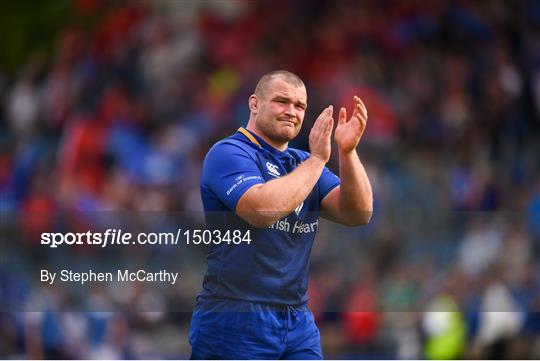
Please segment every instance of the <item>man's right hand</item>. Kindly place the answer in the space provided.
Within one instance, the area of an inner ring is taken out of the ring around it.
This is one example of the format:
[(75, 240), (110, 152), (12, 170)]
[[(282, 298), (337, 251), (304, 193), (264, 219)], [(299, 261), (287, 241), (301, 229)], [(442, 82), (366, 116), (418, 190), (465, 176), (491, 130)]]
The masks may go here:
[(331, 138), (334, 122), (332, 116), (334, 107), (330, 106), (325, 108), (316, 120), (310, 132), (309, 141), (310, 152), (312, 156), (321, 160), (325, 163), (328, 163), (331, 153)]

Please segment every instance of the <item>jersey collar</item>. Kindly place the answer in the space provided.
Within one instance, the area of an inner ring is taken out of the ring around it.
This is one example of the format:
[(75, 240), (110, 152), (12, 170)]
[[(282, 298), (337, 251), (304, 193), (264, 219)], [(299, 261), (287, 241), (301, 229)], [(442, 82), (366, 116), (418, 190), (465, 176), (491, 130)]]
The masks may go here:
[(266, 142), (264, 140), (254, 133), (243, 127), (241, 127), (237, 130), (252, 142), (255, 144), (259, 147), (264, 149), (270, 152), (276, 156), (281, 157), (285, 156), (287, 157), (289, 156), (288, 149), (284, 150), (283, 152), (275, 148)]
[(241, 127), (237, 130), (253, 143), (260, 147), (262, 147), (261, 143), (258, 140), (255, 135), (243, 127)]

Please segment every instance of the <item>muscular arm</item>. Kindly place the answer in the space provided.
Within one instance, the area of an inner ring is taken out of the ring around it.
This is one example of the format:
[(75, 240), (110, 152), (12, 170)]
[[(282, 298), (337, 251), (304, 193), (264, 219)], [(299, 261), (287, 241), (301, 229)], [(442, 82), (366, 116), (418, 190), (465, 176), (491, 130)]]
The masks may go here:
[(289, 214), (307, 198), (320, 177), (324, 167), (330, 156), (331, 149), (330, 140), (333, 126), (332, 107), (327, 107), (315, 121), (309, 137), (311, 156), (292, 172), (286, 176), (253, 186), (242, 195), (236, 206), (236, 212), (240, 217), (253, 226), (258, 227), (268, 227), (281, 218)]
[(373, 205), (373, 199), (371, 186), (365, 170), (356, 152), (356, 151), (348, 153), (340, 152), (339, 157), (340, 173), (341, 185), (332, 190), (322, 201), (323, 216), (331, 220), (345, 225), (352, 226), (364, 225), (368, 223), (372, 215)]
[(245, 192), (238, 202), (236, 209), (236, 213), (247, 222), (256, 227), (267, 227), (271, 225), (281, 218), (291, 213), (299, 204), (305, 200), (317, 182), (321, 174), (325, 164), (324, 160), (314, 156), (311, 156), (292, 172), (286, 176), (272, 180), (266, 183), (255, 185)]
[(368, 223), (371, 217), (373, 209), (373, 199), (371, 186), (365, 170), (356, 152), (356, 148), (363, 134), (367, 121), (367, 110), (359, 98), (354, 96), (355, 107), (351, 119), (346, 122), (346, 111), (344, 107), (340, 111), (338, 125), (335, 136), (339, 151), (339, 164), (341, 185), (330, 192), (321, 202), (321, 206), (324, 217), (342, 224), (350, 226), (364, 225)]

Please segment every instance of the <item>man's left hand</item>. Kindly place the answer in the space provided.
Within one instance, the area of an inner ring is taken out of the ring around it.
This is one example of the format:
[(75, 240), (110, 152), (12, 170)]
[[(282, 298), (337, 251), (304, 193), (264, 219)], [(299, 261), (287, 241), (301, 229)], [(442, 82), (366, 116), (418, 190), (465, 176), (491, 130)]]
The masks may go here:
[(340, 151), (346, 153), (352, 152), (358, 144), (364, 132), (367, 122), (367, 110), (365, 106), (358, 96), (354, 96), (353, 100), (355, 104), (351, 118), (347, 121), (346, 109), (343, 106), (340, 110), (338, 120), (338, 125), (336, 128), (334, 138)]

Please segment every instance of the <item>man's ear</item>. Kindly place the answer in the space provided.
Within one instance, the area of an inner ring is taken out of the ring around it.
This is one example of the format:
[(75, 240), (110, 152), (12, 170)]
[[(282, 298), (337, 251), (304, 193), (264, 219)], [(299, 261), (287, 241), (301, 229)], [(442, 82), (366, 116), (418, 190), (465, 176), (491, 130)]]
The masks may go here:
[(254, 94), (252, 94), (249, 98), (249, 102), (248, 100), (250, 110), (253, 114), (257, 114), (258, 110), (258, 100), (256, 95)]

